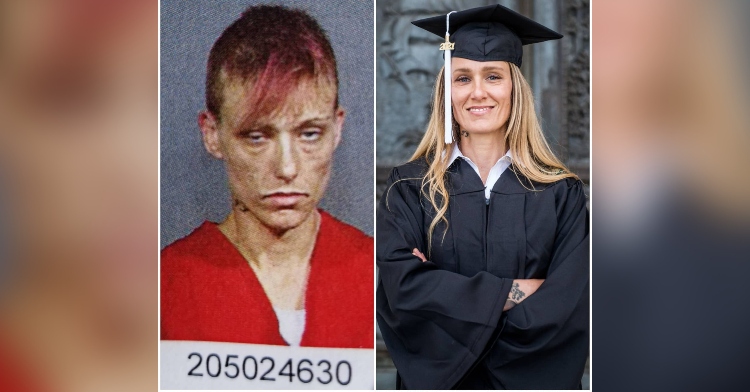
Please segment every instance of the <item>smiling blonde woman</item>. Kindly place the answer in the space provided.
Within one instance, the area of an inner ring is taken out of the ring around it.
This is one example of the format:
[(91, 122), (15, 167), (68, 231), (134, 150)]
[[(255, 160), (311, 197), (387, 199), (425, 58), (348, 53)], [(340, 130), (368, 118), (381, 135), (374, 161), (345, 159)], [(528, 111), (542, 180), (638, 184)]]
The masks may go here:
[(417, 21), (413, 24), (446, 38), (446, 66), (437, 78), (432, 112), (427, 131), (410, 162), (393, 169), (377, 214), (377, 260), (379, 271), (376, 314), (383, 338), (398, 370), (398, 387), (405, 389), (579, 389), (588, 351), (588, 305), (589, 257), (588, 214), (582, 182), (555, 157), (546, 142), (537, 119), (530, 88), (520, 72), (522, 45), (563, 38), (557, 33), (500, 5), (482, 7)]

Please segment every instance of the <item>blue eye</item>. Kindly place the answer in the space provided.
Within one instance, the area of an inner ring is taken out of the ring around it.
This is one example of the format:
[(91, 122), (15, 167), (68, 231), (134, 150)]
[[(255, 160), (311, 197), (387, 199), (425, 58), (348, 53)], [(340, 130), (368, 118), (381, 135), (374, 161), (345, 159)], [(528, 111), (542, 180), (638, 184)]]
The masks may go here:
[(486, 78), (492, 81), (495, 81), (503, 79), (500, 76), (496, 75), (491, 75)]
[(456, 82), (465, 83), (469, 82), (471, 80), (468, 77), (464, 76), (459, 76), (456, 80)]
[(267, 140), (266, 136), (263, 132), (255, 131), (245, 133), (241, 136), (252, 144), (259, 144)]
[(309, 129), (301, 130), (300, 137), (303, 141), (307, 141), (310, 142), (319, 140), (321, 136), (322, 132), (320, 129), (315, 128), (311, 128)]

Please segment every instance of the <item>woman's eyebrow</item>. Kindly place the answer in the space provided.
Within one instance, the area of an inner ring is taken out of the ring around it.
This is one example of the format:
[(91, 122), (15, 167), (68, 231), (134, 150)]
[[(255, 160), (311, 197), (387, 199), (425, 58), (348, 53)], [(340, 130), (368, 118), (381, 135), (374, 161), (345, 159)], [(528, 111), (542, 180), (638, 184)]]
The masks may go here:
[[(480, 70), (484, 72), (489, 71), (503, 71), (503, 68), (498, 66), (485, 66)], [(460, 68), (452, 71), (452, 73), (471, 73), (472, 71), (471, 69), (467, 68)]]
[(312, 127), (323, 127), (332, 121), (332, 116), (323, 116), (321, 117), (317, 117), (303, 120), (294, 126), (296, 130)]
[[(257, 120), (253, 121), (250, 121), (246, 124), (242, 124), (238, 128), (238, 133), (257, 132), (262, 132), (272, 134), (278, 133), (280, 131), (272, 121)], [(294, 124), (292, 124), (290, 129), (299, 129), (307, 127), (319, 126), (324, 125), (333, 120), (333, 116), (316, 116), (311, 118), (306, 118)]]
[(249, 126), (238, 127), (235, 133), (239, 135), (254, 132), (260, 132), (266, 134), (274, 134), (278, 132), (278, 130), (271, 126), (267, 125), (254, 124), (250, 124)]
[(327, 122), (332, 120), (332, 116), (318, 116), (320, 117), (315, 117), (307, 119), (305, 119), (298, 124), (302, 124), (300, 125), (309, 124), (320, 123)]

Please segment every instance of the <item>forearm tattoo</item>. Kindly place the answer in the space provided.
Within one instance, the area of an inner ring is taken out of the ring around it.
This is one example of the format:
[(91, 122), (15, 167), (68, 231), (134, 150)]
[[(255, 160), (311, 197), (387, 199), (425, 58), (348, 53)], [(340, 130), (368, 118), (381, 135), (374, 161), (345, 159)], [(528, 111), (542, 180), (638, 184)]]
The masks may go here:
[(513, 283), (512, 287), (509, 293), (508, 298), (506, 301), (506, 307), (511, 308), (521, 302), (525, 297), (526, 293), (520, 290), (518, 282)]

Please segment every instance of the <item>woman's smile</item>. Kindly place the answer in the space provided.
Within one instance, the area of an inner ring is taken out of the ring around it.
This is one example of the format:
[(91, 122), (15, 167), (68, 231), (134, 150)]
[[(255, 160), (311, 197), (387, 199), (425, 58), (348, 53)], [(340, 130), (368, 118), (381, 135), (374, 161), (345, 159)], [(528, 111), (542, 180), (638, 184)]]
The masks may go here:
[(479, 116), (487, 114), (490, 110), (494, 108), (494, 106), (473, 106), (466, 109), (466, 110), (475, 115), (479, 115)]

